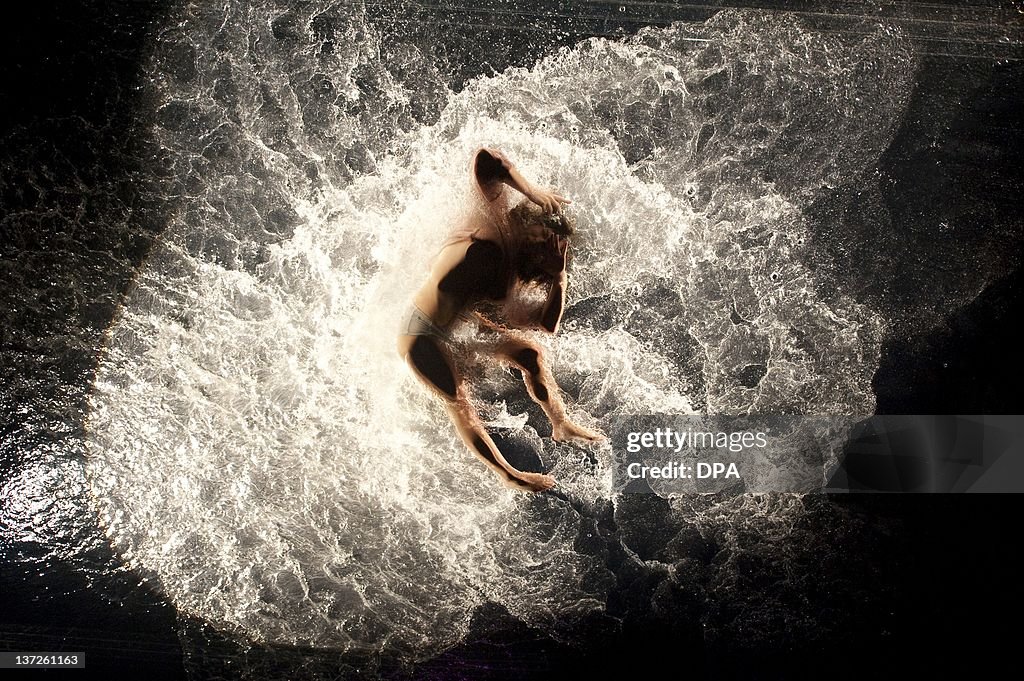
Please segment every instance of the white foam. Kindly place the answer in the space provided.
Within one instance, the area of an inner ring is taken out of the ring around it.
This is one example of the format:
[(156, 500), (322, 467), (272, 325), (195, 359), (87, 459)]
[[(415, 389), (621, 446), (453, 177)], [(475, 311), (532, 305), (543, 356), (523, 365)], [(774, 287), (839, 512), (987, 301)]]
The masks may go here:
[[(601, 556), (573, 549), (586, 525), (575, 508), (554, 497), (530, 497), (507, 490), (464, 449), (440, 405), (413, 377), (394, 352), (394, 329), (448, 225), (464, 207), (468, 155), (480, 143), (500, 147), (535, 182), (557, 187), (570, 199), (579, 230), (563, 332), (545, 340), (559, 382), (580, 389), (569, 410), (582, 421), (610, 427), (630, 414), (663, 411), (857, 413), (873, 410), (871, 387), (882, 323), (877, 314), (847, 299), (820, 300), (802, 248), (806, 228), (801, 197), (816, 184), (834, 181), (852, 161), (844, 156), (871, 132), (868, 120), (800, 142), (816, 153), (799, 186), (776, 187), (759, 161), (796, 121), (785, 100), (730, 101), (729, 80), (760, 71), (803, 92), (836, 91), (821, 107), (845, 107), (844, 79), (862, 54), (851, 52), (825, 60), (779, 55), (780, 41), (795, 53), (825, 43), (786, 20), (722, 15), (708, 27), (649, 29), (636, 41), (593, 39), (551, 56), (535, 67), (476, 80), (450, 98), (440, 121), (406, 132), (335, 109), (315, 135), (288, 80), (312, 56), (243, 40), (270, 29), (253, 22), (224, 50), (215, 49), (216, 26), (185, 22), (181, 32), (198, 47), (202, 78), (192, 83), (165, 82), (165, 98), (192, 102), (227, 132), (241, 160), (225, 166), (201, 162), (205, 140), (161, 127), (153, 130), (198, 189), (180, 199), (163, 242), (150, 259), (113, 330), (92, 398), (89, 474), (99, 512), (112, 540), (133, 567), (155, 577), (177, 607), (255, 639), (353, 650), (438, 651), (461, 640), (475, 606), (492, 601), (531, 625), (555, 632), (568, 613), (602, 608), (612, 580)], [(498, 408), (489, 418), (535, 447), (567, 492), (587, 502), (609, 495), (608, 451), (596, 451), (598, 464), (538, 436), (521, 417)], [(328, 159), (361, 134), (394, 154), (376, 154), (374, 170), (347, 181)], [(387, 75), (365, 44), (337, 45), (338, 59), (352, 67), (332, 72), (337, 90), (353, 101), (352, 64)], [(282, 238), (266, 233), (264, 217), (282, 202), (296, 218)], [(389, 76), (397, 106), (416, 94), (417, 82)], [(877, 117), (898, 118), (899, 101), (877, 100)], [(242, 96), (228, 104), (217, 94), (229, 79)], [(271, 135), (268, 103), (278, 104), (283, 124)], [(715, 39), (705, 44), (679, 41), (693, 30)], [(740, 373), (748, 364), (764, 367), (758, 381)], [(740, 517), (750, 504), (718, 507)], [(716, 132), (698, 144), (708, 123)]]

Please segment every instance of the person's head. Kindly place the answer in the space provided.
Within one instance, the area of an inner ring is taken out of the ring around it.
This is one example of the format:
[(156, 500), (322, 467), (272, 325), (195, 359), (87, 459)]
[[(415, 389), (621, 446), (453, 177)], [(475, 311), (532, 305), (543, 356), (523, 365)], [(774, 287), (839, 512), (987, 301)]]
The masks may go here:
[(575, 228), (571, 220), (562, 213), (552, 214), (546, 213), (538, 206), (529, 201), (522, 201), (510, 211), (511, 227), (517, 236), (518, 246), (514, 259), (514, 265), (518, 278), (525, 282), (542, 280), (549, 276), (544, 266), (553, 257), (558, 255), (552, 248), (551, 234), (556, 235), (560, 239), (567, 239), (575, 234)]
[(548, 214), (531, 201), (525, 200), (515, 206), (510, 212), (514, 228), (518, 229), (525, 240), (546, 242), (551, 232), (562, 238), (569, 238), (575, 234), (575, 227), (568, 217), (564, 213)]

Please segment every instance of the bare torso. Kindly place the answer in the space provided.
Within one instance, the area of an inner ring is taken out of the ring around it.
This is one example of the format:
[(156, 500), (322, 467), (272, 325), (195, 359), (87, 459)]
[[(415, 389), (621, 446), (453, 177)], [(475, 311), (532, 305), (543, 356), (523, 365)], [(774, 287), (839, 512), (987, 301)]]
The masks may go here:
[(413, 299), (414, 304), (440, 328), (447, 328), (460, 313), (466, 310), (479, 300), (501, 300), (507, 296), (507, 279), (503, 254), (493, 228), (482, 227), (471, 237), (447, 244), (436, 257), (427, 280), (416, 293)]

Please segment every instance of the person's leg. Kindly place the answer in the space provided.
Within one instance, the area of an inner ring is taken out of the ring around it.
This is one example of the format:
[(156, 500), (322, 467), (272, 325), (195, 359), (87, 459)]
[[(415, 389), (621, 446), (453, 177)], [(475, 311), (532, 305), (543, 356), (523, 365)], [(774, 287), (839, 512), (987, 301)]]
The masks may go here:
[(445, 400), (448, 412), (460, 436), (470, 450), (475, 455), (502, 478), (503, 482), (513, 488), (534, 491), (542, 491), (554, 486), (554, 479), (544, 474), (519, 471), (506, 461), (484, 427), (468, 398), (463, 380), (444, 348), (434, 339), (427, 336), (414, 336), (409, 342), (406, 357), (415, 374)]
[(471, 450), (475, 454), (500, 476), (505, 484), (512, 488), (538, 492), (551, 488), (555, 482), (552, 477), (544, 474), (520, 471), (506, 461), (480, 421), (479, 417), (467, 398), (461, 394), (454, 400), (448, 403), (448, 410), (451, 418), (463, 440)]
[(602, 439), (602, 434), (577, 425), (568, 419), (558, 387), (544, 357), (542, 350), (539, 346), (523, 338), (509, 337), (497, 347), (497, 354), (520, 369), (529, 394), (534, 401), (542, 408), (552, 425), (552, 439), (559, 440), (577, 438), (589, 441), (596, 441)]

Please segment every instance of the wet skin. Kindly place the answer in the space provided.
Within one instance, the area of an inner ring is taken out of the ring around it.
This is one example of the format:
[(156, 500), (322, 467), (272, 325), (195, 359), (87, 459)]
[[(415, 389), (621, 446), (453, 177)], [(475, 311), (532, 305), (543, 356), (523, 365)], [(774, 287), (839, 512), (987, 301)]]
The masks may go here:
[[(506, 259), (493, 229), (484, 224), (472, 237), (449, 244), (438, 254), (430, 277), (414, 298), (415, 305), (440, 329), (446, 330), (460, 313), (471, 310), (479, 301), (503, 301), (508, 295), (511, 280)], [(449, 414), (461, 437), (471, 451), (500, 476), (507, 485), (516, 489), (542, 491), (554, 485), (551, 476), (517, 470), (506, 461), (486, 431), (468, 398), (466, 384), (447, 342), (432, 335), (400, 335), (397, 349), (419, 378), (445, 401)], [(522, 371), (528, 394), (542, 407), (552, 424), (552, 438), (561, 440), (573, 438), (592, 441), (602, 438), (599, 433), (580, 427), (567, 419), (559, 391), (539, 346), (529, 340), (521, 331), (484, 322), (490, 329), (503, 335), (494, 352), (496, 360), (516, 366)], [(541, 225), (523, 225), (521, 236), (525, 244), (532, 244), (541, 254), (537, 266), (550, 273), (551, 284), (548, 300), (539, 318), (540, 326), (552, 334), (557, 328), (564, 304), (565, 260), (568, 242), (559, 239)], [(499, 184), (504, 182), (528, 194), (536, 204), (556, 208), (561, 197), (528, 185), (504, 157), (481, 150), (477, 155), (476, 171), (483, 195), (489, 199), (501, 192)]]

